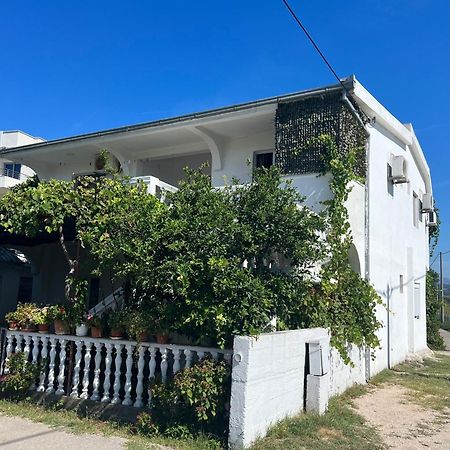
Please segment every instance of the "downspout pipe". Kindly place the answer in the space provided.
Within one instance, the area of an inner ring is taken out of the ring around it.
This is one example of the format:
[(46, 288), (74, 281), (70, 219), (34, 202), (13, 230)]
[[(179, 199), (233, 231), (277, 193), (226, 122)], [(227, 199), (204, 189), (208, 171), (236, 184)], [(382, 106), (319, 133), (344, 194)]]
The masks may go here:
[(363, 130), (366, 137), (367, 139), (370, 135), (370, 134), (366, 128), (366, 127), (359, 114), (353, 105), (348, 98), (347, 93), (348, 92), (344, 91), (343, 90), (341, 100), (346, 104), (355, 120), (360, 124)]

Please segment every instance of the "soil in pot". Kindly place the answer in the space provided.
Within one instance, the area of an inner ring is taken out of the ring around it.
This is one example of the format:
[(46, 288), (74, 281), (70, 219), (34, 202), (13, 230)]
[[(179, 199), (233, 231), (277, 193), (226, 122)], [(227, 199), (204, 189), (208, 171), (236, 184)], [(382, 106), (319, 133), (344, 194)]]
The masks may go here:
[(141, 332), (136, 336), (136, 340), (139, 342), (148, 342), (149, 340), (149, 334), (146, 332)]
[(30, 323), (26, 323), (21, 326), (21, 331), (28, 332), (33, 332), (37, 331), (37, 326), (34, 324)]
[(49, 332), (49, 324), (39, 324), (38, 327), (38, 332), (44, 334), (50, 333)]
[(101, 338), (103, 333), (103, 332), (102, 328), (98, 327), (91, 327), (91, 337), (96, 338)]

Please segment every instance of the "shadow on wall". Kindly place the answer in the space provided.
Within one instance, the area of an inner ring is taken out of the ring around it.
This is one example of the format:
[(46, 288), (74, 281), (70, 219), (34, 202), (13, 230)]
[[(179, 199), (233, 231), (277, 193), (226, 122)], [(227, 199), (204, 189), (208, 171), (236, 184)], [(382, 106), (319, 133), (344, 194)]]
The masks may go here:
[(0, 320), (3, 320), (4, 316), (7, 312), (15, 309), (18, 301), (26, 302), (32, 300), (32, 291), (33, 279), (31, 265), (24, 254), (14, 249), (0, 247)]

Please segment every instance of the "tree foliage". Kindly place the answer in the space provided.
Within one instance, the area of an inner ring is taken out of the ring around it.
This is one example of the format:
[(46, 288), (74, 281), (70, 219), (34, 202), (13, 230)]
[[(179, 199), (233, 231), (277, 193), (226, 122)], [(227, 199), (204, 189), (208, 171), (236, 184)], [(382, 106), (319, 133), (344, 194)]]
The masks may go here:
[(445, 348), (443, 339), (439, 332), (440, 326), (440, 320), (439, 315), (442, 304), (442, 302), (438, 294), (439, 274), (433, 270), (429, 269), (426, 276), (426, 313), (427, 335), (427, 342), (431, 349), (440, 350)]

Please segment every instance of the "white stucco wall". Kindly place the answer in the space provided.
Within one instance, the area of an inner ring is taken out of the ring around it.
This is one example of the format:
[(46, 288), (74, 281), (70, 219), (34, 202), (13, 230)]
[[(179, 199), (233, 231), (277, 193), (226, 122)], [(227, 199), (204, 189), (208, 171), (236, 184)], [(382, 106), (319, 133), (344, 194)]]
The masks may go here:
[[(377, 307), (377, 315), (384, 325), (379, 334), (382, 349), (376, 351), (376, 359), (371, 364), (371, 376), (390, 365), (392, 366), (404, 360), (408, 353), (426, 349), (425, 278), (428, 261), (428, 232), (424, 216), (417, 229), (413, 223), (413, 191), (421, 197), (425, 190), (425, 183), (421, 177), (408, 147), (400, 142), (378, 124), (370, 128), (369, 159), (369, 267), (370, 279), (386, 306), (389, 302), (389, 310), (384, 306)], [(387, 173), (387, 165), (397, 154), (407, 158), (409, 183), (392, 186), (393, 196), (388, 192)], [(414, 318), (414, 283), (418, 283), (420, 291), (420, 311), (419, 318)], [(404, 285), (402, 294), (400, 287), (400, 275), (403, 275)]]

